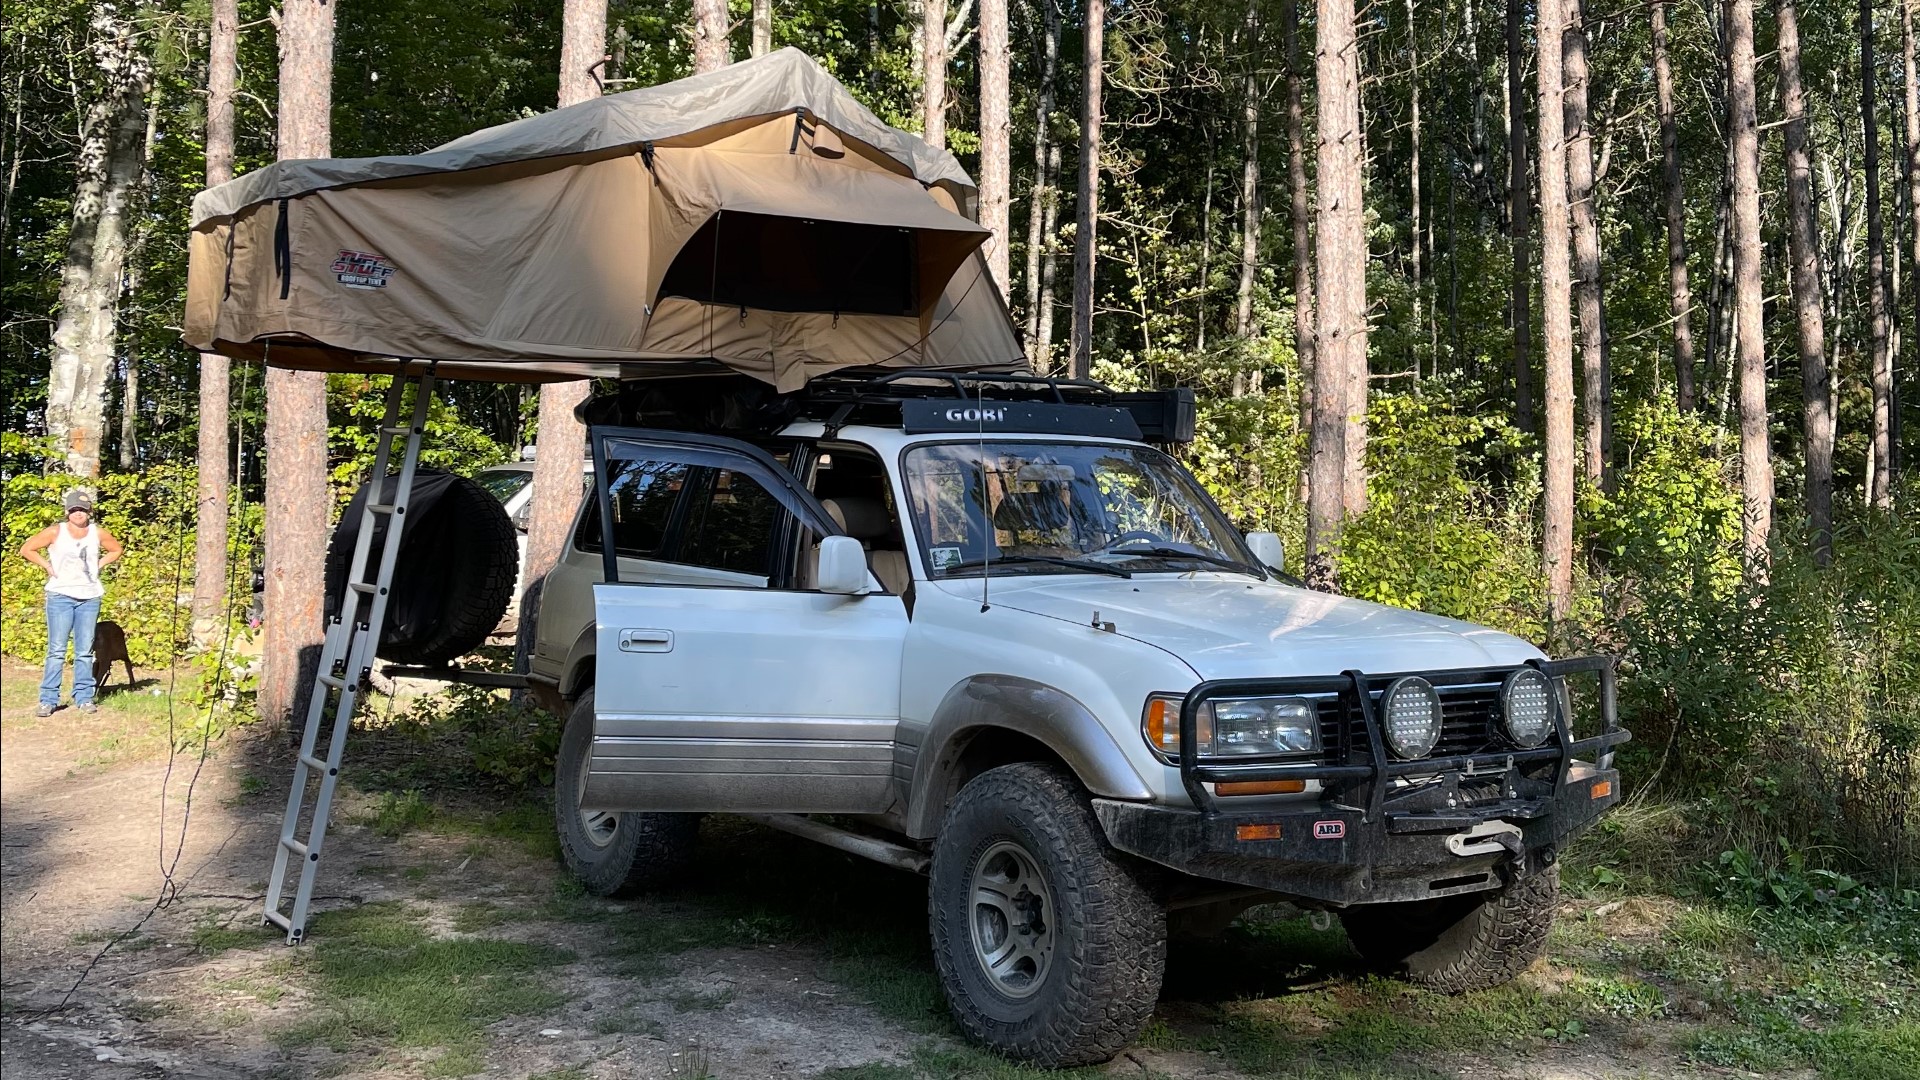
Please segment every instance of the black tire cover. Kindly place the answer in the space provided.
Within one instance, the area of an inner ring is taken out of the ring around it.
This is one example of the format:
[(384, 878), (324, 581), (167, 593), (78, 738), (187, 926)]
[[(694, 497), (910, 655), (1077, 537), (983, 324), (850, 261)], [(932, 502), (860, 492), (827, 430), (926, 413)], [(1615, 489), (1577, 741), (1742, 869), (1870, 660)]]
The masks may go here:
[[(475, 481), (439, 470), (417, 470), (389, 591), (385, 626), (376, 655), (391, 662), (427, 666), (442, 665), (477, 648), (497, 625), (511, 602), (518, 566), (517, 533), (500, 502)], [(375, 485), (369, 482), (356, 493), (330, 540), (326, 568), (328, 618), (339, 613), (365, 504)], [(369, 553), (369, 579), (373, 577), (383, 550), (388, 518), (376, 520)], [(390, 504), (399, 484), (397, 474), (380, 480), (378, 501)]]

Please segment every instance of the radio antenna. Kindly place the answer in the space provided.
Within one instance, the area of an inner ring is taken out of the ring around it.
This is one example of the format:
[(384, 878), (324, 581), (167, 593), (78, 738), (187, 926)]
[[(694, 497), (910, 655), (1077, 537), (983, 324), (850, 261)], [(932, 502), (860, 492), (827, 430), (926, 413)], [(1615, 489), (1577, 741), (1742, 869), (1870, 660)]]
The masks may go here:
[(984, 381), (976, 384), (977, 402), (976, 410), (980, 472), (982, 487), (982, 507), (985, 518), (981, 613), (985, 613), (990, 610), (989, 595), (992, 555), (997, 541), (993, 524), (993, 516), (990, 504), (990, 488), (988, 482), (988, 466), (985, 452), (984, 429)]

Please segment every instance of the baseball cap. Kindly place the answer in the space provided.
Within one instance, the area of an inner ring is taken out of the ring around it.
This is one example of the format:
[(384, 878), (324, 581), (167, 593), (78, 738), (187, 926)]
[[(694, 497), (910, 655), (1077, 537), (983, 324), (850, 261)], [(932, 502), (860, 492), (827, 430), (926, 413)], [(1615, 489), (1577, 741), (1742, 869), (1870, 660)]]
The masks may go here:
[(91, 513), (93, 509), (93, 500), (91, 494), (81, 488), (69, 489), (65, 494), (63, 502), (63, 507), (68, 514), (75, 510), (81, 510)]

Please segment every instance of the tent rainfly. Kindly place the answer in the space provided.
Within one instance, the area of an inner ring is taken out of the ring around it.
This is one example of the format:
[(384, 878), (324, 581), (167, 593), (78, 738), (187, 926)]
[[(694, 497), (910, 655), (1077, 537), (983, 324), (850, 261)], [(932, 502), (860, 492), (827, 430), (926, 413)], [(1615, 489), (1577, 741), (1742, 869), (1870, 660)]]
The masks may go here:
[(975, 222), (977, 190), (951, 154), (881, 122), (809, 57), (791, 48), (663, 86), (621, 93), (480, 131), (416, 156), (281, 161), (199, 194), (194, 203), (185, 338), (195, 348), (291, 368), (393, 372), (397, 360), (438, 360), (441, 376), (520, 381), (738, 371), (790, 392), (814, 376), (851, 366), (990, 370), (1022, 367), (1021, 347), (979, 250), (990, 234)]

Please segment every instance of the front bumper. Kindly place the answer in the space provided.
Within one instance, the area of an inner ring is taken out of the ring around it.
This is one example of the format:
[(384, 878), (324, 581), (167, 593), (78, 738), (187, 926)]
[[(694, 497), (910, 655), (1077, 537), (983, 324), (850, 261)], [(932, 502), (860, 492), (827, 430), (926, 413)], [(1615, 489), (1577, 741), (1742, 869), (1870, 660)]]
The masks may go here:
[[(1177, 762), (1193, 808), (1095, 799), (1095, 809), (1109, 840), (1116, 848), (1197, 877), (1259, 888), (1334, 905), (1415, 900), (1492, 889), (1551, 864), (1565, 839), (1597, 818), (1620, 798), (1619, 774), (1612, 767), (1613, 748), (1632, 737), (1618, 724), (1613, 663), (1608, 657), (1531, 663), (1555, 680), (1579, 673), (1598, 676), (1601, 733), (1576, 741), (1568, 724), (1566, 700), (1556, 712), (1554, 741), (1533, 750), (1507, 749), (1406, 761), (1388, 759), (1375, 710), (1378, 693), (1400, 674), (1373, 677), (1354, 670), (1337, 677), (1208, 682), (1191, 690), (1181, 710), (1182, 747), (1194, 747), (1199, 708), (1216, 697), (1316, 694), (1355, 719), (1362, 737), (1341, 739), (1336, 760), (1238, 765), (1204, 764), (1189, 752)], [(1224, 811), (1210, 784), (1316, 780), (1325, 794), (1320, 801)], [(1475, 685), (1503, 677), (1510, 669), (1420, 672), (1438, 687)]]
[(1390, 812), (1370, 821), (1363, 810), (1337, 805), (1214, 812), (1105, 799), (1093, 799), (1094, 810), (1110, 843), (1117, 849), (1200, 878), (1243, 885), (1335, 905), (1417, 900), (1492, 889), (1551, 865), (1562, 842), (1620, 800), (1618, 771), (1576, 764), (1573, 778), (1555, 793), (1539, 798), (1509, 799), (1451, 810)]

